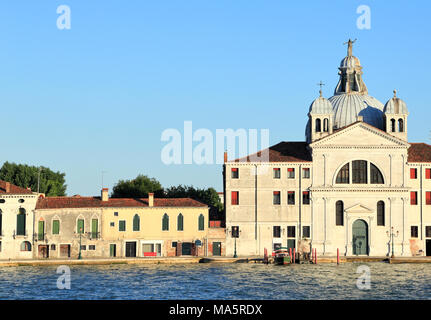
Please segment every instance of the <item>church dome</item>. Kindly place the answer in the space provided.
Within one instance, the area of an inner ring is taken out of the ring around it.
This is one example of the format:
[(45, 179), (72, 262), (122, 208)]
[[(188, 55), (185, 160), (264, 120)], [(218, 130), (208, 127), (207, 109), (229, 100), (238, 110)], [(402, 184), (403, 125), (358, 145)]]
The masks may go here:
[(347, 56), (341, 61), (340, 66), (340, 68), (350, 68), (361, 67), (360, 62), (358, 58), (354, 56)]
[(320, 96), (311, 103), (309, 110), (309, 114), (333, 114), (333, 107), (330, 101), (325, 98), (321, 96)]
[(362, 94), (349, 93), (345, 94), (340, 94), (332, 96), (329, 100), (332, 103), (334, 112), (334, 128), (342, 128), (357, 121), (359, 115), (363, 117), (363, 121), (379, 129), (383, 129), (383, 104), (378, 100), (367, 94)]
[(406, 103), (401, 99), (397, 97), (396, 96), (396, 90), (394, 90), (394, 97), (389, 100), (385, 105), (383, 111), (386, 114), (404, 114), (408, 115), (408, 111)]

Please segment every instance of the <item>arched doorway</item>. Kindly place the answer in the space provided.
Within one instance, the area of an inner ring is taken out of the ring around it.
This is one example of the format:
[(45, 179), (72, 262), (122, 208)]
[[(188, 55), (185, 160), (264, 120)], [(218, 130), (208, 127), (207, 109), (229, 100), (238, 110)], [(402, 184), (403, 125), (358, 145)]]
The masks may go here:
[(368, 224), (363, 220), (356, 220), (353, 224), (352, 229), (353, 241), (352, 239), (353, 247), (353, 254), (356, 255), (367, 255), (368, 253)]

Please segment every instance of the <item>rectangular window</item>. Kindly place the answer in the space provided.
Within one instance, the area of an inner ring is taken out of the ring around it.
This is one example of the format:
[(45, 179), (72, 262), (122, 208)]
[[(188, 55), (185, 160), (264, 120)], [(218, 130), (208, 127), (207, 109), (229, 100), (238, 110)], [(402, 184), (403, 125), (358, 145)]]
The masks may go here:
[(417, 179), (417, 169), (415, 168), (411, 168), (410, 171), (410, 178), (413, 179)]
[(231, 168), (231, 178), (234, 179), (238, 179), (239, 177), (239, 169), (237, 168)]
[(280, 205), (281, 202), (280, 197), (280, 191), (274, 191), (273, 194), (273, 204), (276, 205)]
[(418, 238), (418, 226), (411, 226), (411, 238)]
[(276, 251), (280, 249), (281, 248), (281, 244), (279, 243), (274, 243), (273, 246), (273, 251)]
[(306, 179), (310, 178), (310, 169), (308, 168), (303, 168), (303, 178)]
[(95, 250), (95, 245), (89, 245), (89, 250)]
[(44, 221), (39, 221), (38, 224), (38, 240), (40, 241), (44, 240)]
[(287, 237), (290, 238), (294, 238), (296, 237), (296, 233), (295, 230), (296, 230), (295, 226), (287, 226)]
[(172, 248), (176, 248), (177, 246), (177, 242), (172, 242)]
[(304, 191), (303, 194), (303, 204), (306, 205), (310, 204), (310, 196), (308, 191)]
[(237, 191), (232, 191), (231, 194), (231, 204), (234, 205), (239, 205), (239, 192)]
[(273, 226), (273, 237), (276, 238), (280, 238), (281, 236), (281, 227), (279, 226)]
[(431, 205), (431, 192), (429, 191), (427, 191), (426, 194), (426, 205)]
[(427, 238), (430, 238), (431, 236), (431, 226), (426, 226), (425, 233)]
[(430, 168), (426, 168), (425, 171), (425, 178), (427, 179), (431, 179), (431, 170)]
[(124, 220), (120, 220), (119, 223), (119, 231), (124, 232), (122, 231), (126, 231), (126, 221)]
[(290, 179), (294, 179), (295, 177), (295, 172), (294, 168), (290, 168), (286, 169), (288, 170), (288, 178)]
[(86, 250), (86, 245), (81, 245), (81, 250), (84, 250), (82, 251)]
[(78, 235), (79, 233), (83, 233), (85, 232), (84, 223), (84, 219), (78, 219), (77, 224), (77, 231)]
[(293, 191), (288, 191), (288, 205), (294, 205), (295, 203), (295, 192)]
[(417, 205), (417, 192), (413, 191), (411, 191), (410, 199), (411, 201), (411, 205)]
[(366, 184), (367, 182), (367, 161), (361, 160), (356, 160), (352, 161), (352, 183), (357, 184)]
[(56, 250), (56, 246), (57, 245), (53, 244), (52, 243), (51, 248), (50, 250), (55, 251)]
[(280, 179), (281, 175), (280, 168), (274, 168), (273, 171), (273, 178), (276, 179)]
[(113, 227), (115, 226), (115, 222), (110, 222), (110, 226)]
[(53, 220), (52, 225), (52, 234), (57, 234), (57, 235), (59, 234), (60, 222), (59, 220)]
[(118, 216), (118, 212), (114, 212), (114, 216)]
[(303, 238), (310, 238), (310, 226), (303, 226)]

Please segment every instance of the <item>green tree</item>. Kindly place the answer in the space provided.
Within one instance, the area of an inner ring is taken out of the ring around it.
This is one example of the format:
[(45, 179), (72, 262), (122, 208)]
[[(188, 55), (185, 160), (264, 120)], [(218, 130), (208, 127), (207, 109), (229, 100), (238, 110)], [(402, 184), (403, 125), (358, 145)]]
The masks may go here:
[(177, 186), (173, 186), (165, 190), (165, 197), (170, 198), (191, 198), (206, 204), (210, 207), (210, 215), (212, 219), (221, 219), (223, 211), (223, 205), (220, 200), (220, 198), (216, 190), (213, 188), (202, 189), (191, 186), (186, 186), (181, 185)]
[(163, 197), (164, 195), (163, 187), (161, 185), (159, 181), (154, 178), (150, 178), (145, 175), (138, 175), (135, 179), (129, 180), (119, 180), (117, 184), (113, 187), (113, 191), (111, 195), (112, 198), (139, 198), (148, 197), (148, 193), (154, 193), (156, 197)]
[(39, 192), (43, 193), (47, 196), (65, 196), (66, 194), (65, 173), (55, 172), (46, 167), (39, 167), (13, 163), (5, 162), (0, 170), (0, 179), (24, 188), (31, 188), (32, 191), (37, 191), (38, 187), (38, 182), (39, 170), (40, 168), (40, 177)]

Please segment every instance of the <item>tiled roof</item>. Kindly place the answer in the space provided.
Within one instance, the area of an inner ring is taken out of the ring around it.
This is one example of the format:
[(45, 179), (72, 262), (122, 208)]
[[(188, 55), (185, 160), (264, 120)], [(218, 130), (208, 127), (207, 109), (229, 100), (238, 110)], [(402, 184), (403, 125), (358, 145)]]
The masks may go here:
[[(39, 198), (35, 209), (49, 209), (72, 208), (98, 208), (121, 207), (148, 207), (148, 198), (142, 198), (135, 199), (129, 198), (111, 198), (107, 201), (101, 201), (101, 197), (85, 197), (76, 196), (72, 197), (53, 197)], [(154, 207), (207, 207), (207, 205), (195, 200), (188, 198), (154, 198)]]
[(409, 147), (408, 152), (408, 162), (431, 162), (431, 145), (430, 145), (423, 143), (410, 143), (411, 146)]
[(0, 194), (32, 194), (32, 191), (28, 189), (17, 186), (11, 183), (10, 184), (10, 188), (9, 192), (6, 192), (6, 186), (7, 182), (2, 180), (0, 180)]
[[(310, 152), (307, 148), (308, 144), (305, 142), (281, 142), (269, 148), (269, 162), (311, 162), (312, 160)], [(254, 154), (246, 157), (234, 160), (233, 162), (253, 162), (253, 157), (260, 156), (266, 149)], [(255, 160), (258, 162), (261, 160)]]

